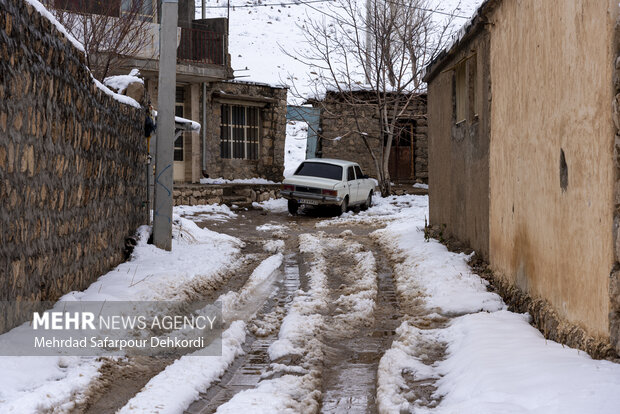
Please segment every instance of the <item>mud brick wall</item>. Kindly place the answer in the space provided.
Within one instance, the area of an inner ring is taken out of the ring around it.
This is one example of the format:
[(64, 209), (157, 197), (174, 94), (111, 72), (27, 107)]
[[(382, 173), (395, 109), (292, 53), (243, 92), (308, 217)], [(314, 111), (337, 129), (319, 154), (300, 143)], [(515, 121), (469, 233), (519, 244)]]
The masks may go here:
[(614, 89), (616, 94), (612, 104), (613, 112), (613, 120), (616, 133), (614, 140), (614, 156), (615, 178), (616, 182), (614, 188), (614, 215), (613, 236), (615, 263), (610, 275), (609, 285), (610, 303), (609, 324), (610, 322), (610, 341), (615, 347), (616, 351), (620, 356), (620, 21), (616, 23), (614, 43), (617, 55), (613, 77)]
[(125, 238), (133, 234), (146, 216), (143, 158), (147, 143), (143, 137), (143, 110), (119, 103), (95, 87), (82, 55), (50, 22), (22, 0), (0, 0), (0, 300), (55, 300), (68, 291), (84, 289), (98, 277), (123, 260)]

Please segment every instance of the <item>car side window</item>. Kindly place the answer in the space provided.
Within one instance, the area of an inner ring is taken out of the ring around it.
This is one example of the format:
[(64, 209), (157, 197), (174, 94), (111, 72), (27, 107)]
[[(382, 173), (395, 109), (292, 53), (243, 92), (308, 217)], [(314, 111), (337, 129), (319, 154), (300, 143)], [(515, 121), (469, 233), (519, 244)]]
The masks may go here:
[(354, 168), (351, 166), (352, 167), (348, 167), (347, 173), (348, 179), (348, 181), (352, 181), (355, 180)]
[(355, 172), (358, 180), (363, 178), (363, 174), (361, 168), (359, 166), (355, 166)]

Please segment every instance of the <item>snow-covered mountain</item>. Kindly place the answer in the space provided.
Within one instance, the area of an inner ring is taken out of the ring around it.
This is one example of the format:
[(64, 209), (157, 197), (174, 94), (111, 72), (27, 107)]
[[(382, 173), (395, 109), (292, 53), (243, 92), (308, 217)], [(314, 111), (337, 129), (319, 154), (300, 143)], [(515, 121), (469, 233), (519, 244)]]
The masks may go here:
[[(320, 0), (283, 0), (279, 2), (272, 0), (230, 0), (230, 10), (227, 0), (206, 0), (206, 14), (208, 18), (229, 16), (230, 32), (229, 49), (236, 78), (240, 80), (259, 82), (277, 85), (290, 85), (288, 79), (289, 75), (294, 76), (296, 85), (303, 92), (309, 85), (310, 72), (305, 64), (287, 55), (284, 51), (291, 53), (307, 48), (303, 34), (303, 26), (310, 19), (330, 19), (329, 6), (332, 1)], [(429, 7), (439, 12), (450, 13), (456, 11), (460, 17), (454, 19), (452, 27), (456, 32), (471, 17), (483, 0), (429, 0)], [(201, 18), (201, 2), (196, 0), (196, 17)], [(448, 17), (440, 13), (435, 13), (435, 17), (440, 21), (445, 21)]]

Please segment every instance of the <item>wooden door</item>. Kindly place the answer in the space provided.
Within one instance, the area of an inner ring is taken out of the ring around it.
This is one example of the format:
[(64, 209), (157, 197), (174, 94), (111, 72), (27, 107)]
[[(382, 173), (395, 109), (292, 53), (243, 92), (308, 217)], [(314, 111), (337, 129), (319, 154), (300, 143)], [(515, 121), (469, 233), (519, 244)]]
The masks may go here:
[(390, 156), (388, 167), (390, 177), (392, 181), (406, 181), (415, 179), (415, 171), (414, 164), (415, 156), (414, 151), (415, 147), (414, 136), (415, 126), (414, 121), (407, 121), (398, 124), (393, 141)]

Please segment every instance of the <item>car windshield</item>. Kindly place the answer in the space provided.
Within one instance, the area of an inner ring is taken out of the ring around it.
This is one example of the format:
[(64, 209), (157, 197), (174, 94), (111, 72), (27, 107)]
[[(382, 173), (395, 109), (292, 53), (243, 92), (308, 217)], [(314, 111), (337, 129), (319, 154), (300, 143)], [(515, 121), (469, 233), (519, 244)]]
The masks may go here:
[(295, 175), (316, 177), (337, 180), (342, 180), (342, 167), (340, 166), (325, 163), (311, 162), (305, 162), (300, 165), (295, 173)]

